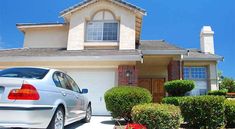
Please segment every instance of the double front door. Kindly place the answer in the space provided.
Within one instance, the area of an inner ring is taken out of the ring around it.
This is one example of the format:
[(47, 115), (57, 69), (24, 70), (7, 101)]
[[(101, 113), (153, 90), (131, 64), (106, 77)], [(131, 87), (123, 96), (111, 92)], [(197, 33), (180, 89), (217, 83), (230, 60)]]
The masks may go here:
[(149, 90), (151, 93), (153, 97), (153, 102), (155, 102), (160, 103), (162, 99), (165, 95), (164, 85), (165, 79), (160, 79), (146, 78), (142, 79), (144, 78), (140, 78), (138, 81), (138, 86), (142, 87)]

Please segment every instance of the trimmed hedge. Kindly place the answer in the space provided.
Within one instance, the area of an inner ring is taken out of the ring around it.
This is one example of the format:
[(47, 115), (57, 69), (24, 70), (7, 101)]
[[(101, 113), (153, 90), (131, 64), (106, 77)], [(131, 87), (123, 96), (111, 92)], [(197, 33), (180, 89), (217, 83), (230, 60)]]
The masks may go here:
[(228, 90), (224, 89), (222, 90), (218, 90), (210, 91), (209, 90), (208, 95), (212, 95), (225, 96), (227, 95)]
[(179, 106), (181, 101), (183, 101), (184, 98), (187, 98), (185, 97), (166, 97), (162, 99), (162, 103), (165, 104), (171, 104), (177, 106)]
[(150, 92), (146, 89), (134, 86), (117, 86), (119, 87), (115, 87), (105, 92), (105, 101), (107, 110), (111, 112), (111, 115), (115, 118), (123, 118), (127, 121), (132, 121), (131, 117), (131, 113), (132, 107), (136, 105), (145, 103), (149, 103), (152, 101), (152, 97)]
[(143, 105), (138, 105), (133, 107), (132, 111), (132, 115), (133, 119), (136, 123), (139, 123), (147, 126), (148, 129), (178, 129), (180, 125), (181, 121), (181, 116), (179, 107), (173, 105), (163, 104), (141, 104)]
[(222, 127), (224, 125), (225, 117), (224, 113), (225, 109), (224, 103), (225, 97), (221, 96), (197, 96), (195, 97), (185, 97), (183, 101), (181, 103), (180, 101), (180, 106), (182, 114), (186, 122), (188, 122), (191, 127), (201, 128), (202, 127), (212, 129), (214, 129), (218, 127)]
[(172, 96), (184, 96), (185, 94), (186, 93), (192, 90), (192, 88), (193, 90), (195, 86), (194, 81), (190, 80), (176, 80), (172, 81), (169, 81), (164, 84), (165, 90)]
[(226, 122), (228, 127), (235, 127), (235, 100), (225, 100), (225, 112)]

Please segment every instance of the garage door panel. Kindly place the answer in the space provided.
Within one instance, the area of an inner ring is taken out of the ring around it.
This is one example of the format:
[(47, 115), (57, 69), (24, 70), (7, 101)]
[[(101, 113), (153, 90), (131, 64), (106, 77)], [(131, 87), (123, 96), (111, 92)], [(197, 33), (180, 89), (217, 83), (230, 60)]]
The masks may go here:
[(109, 89), (115, 86), (116, 84), (116, 70), (114, 69), (79, 69), (75, 70), (67, 70), (67, 72), (77, 83), (81, 89), (86, 88), (89, 90), (88, 94), (86, 94), (86, 95), (91, 102), (92, 104), (93, 111), (93, 115), (110, 115), (110, 114), (106, 109), (104, 98), (104, 93)]

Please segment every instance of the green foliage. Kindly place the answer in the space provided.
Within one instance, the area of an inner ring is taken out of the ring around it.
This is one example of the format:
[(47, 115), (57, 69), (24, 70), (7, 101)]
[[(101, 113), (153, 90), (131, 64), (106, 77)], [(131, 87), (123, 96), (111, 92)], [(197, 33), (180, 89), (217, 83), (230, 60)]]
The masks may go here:
[(146, 89), (138, 87), (132, 86), (117, 86), (119, 87), (115, 87), (109, 90), (105, 93), (105, 101), (107, 110), (111, 112), (111, 115), (115, 118), (123, 118), (127, 121), (132, 121), (131, 117), (131, 113), (132, 107), (138, 104), (149, 103), (152, 101), (152, 97), (150, 92)]
[(222, 96), (226, 96), (226, 95), (228, 91), (227, 89), (221, 89), (223, 90), (218, 90), (210, 91), (209, 90), (208, 95), (215, 95)]
[(195, 85), (193, 81), (189, 80), (173, 80), (175, 81), (170, 81), (165, 83), (164, 85), (165, 89), (170, 95), (175, 96), (184, 96), (185, 94), (186, 93), (192, 90), (193, 88), (194, 90)]
[(220, 85), (220, 89), (227, 89), (229, 93), (230, 92), (235, 92), (235, 83), (233, 79), (231, 78), (224, 78), (221, 83)]
[(132, 110), (132, 114), (133, 120), (137, 123), (139, 123), (147, 126), (148, 129), (178, 129), (180, 125), (181, 121), (181, 116), (179, 107), (173, 105), (161, 104), (143, 104), (135, 106), (134, 106)]
[(195, 97), (185, 97), (183, 101), (181, 103), (180, 101), (180, 106), (182, 114), (186, 122), (188, 122), (191, 127), (202, 128), (200, 127), (211, 129), (215, 129), (218, 127), (222, 127), (224, 124), (225, 118), (224, 114), (225, 108), (224, 103), (225, 97), (221, 96), (197, 96)]
[(162, 103), (165, 104), (171, 104), (177, 106), (181, 105), (180, 104), (180, 101), (181, 103), (184, 99), (185, 98), (187, 97), (166, 97), (162, 99)]
[(225, 114), (227, 125), (228, 127), (235, 126), (235, 100), (225, 100)]

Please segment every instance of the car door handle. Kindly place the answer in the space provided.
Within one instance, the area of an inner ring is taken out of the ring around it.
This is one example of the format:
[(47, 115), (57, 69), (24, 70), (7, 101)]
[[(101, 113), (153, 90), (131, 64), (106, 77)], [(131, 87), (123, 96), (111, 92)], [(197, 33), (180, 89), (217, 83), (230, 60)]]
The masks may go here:
[(63, 96), (67, 96), (67, 93), (63, 92), (62, 93)]

